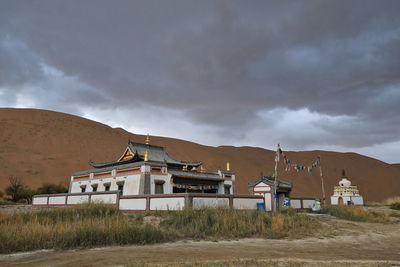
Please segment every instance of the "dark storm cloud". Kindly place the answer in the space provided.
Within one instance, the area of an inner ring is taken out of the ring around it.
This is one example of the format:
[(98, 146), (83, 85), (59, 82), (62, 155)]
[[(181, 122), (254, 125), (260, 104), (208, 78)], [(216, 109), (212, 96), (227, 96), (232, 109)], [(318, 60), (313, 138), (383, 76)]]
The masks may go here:
[[(135, 1), (43, 1), (1, 1), (0, 9), (0, 95), (12, 102), (18, 92), (26, 92), (27, 85), (32, 84), (42, 95), (36, 102), (38, 107), (53, 108), (62, 105), (62, 109), (79, 111), (79, 107), (110, 109), (121, 108), (132, 111), (142, 106), (179, 110), (191, 123), (212, 126), (217, 132), (235, 139), (245, 139), (248, 128), (262, 132), (265, 127), (276, 127), (284, 113), (267, 111), (281, 110), (290, 111), (307, 109), (309, 113), (299, 113), (297, 120), (309, 123), (315, 134), (307, 132), (294, 136), (288, 123), (278, 135), (294, 142), (332, 144), (354, 147), (360, 147), (399, 140), (400, 126), (400, 9), (400, 1)], [(306, 117), (314, 112), (321, 116), (310, 122)], [(46, 66), (61, 73), (45, 73)]]

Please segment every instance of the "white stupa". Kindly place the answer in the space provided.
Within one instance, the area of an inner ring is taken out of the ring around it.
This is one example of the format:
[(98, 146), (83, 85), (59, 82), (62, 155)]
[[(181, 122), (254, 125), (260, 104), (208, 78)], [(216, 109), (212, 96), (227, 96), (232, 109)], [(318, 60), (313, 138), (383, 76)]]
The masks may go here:
[(342, 178), (339, 182), (339, 186), (335, 186), (334, 189), (334, 193), (332, 197), (331, 195), (331, 204), (334, 205), (363, 205), (363, 197), (359, 195), (359, 191), (356, 186), (352, 186), (350, 180), (348, 180), (345, 174), (344, 170), (343, 169)]

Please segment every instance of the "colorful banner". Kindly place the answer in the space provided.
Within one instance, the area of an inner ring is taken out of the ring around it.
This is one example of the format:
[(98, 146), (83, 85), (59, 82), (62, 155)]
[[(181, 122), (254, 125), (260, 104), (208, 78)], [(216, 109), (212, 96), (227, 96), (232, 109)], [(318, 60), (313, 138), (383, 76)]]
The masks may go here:
[(313, 171), (313, 169), (320, 165), (320, 156), (317, 156), (317, 159), (309, 166), (305, 166), (298, 164), (294, 163), (289, 159), (287, 157), (283, 151), (280, 146), (280, 144), (278, 144), (278, 146), (276, 158), (275, 160), (279, 161), (279, 156), (281, 155), (283, 158), (285, 165), (285, 171), (290, 171), (291, 169), (292, 168), (296, 170), (297, 172), (300, 171), (306, 171), (311, 175)]
[(173, 184), (173, 187), (180, 188), (196, 190), (205, 190), (214, 189), (218, 189), (218, 185), (198, 185), (180, 184)]

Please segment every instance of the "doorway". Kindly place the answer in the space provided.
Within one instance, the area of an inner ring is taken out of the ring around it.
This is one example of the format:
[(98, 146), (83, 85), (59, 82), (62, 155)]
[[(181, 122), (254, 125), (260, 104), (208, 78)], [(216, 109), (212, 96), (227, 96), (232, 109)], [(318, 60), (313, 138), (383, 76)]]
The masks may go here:
[(343, 205), (343, 201), (344, 202), (342, 197), (339, 197), (338, 200), (338, 205)]

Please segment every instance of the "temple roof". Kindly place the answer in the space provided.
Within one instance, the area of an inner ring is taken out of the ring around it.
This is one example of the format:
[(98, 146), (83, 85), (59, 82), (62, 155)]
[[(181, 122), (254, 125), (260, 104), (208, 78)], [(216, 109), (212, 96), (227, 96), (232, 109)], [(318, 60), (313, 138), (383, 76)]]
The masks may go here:
[(223, 181), (224, 179), (224, 178), (215, 173), (205, 173), (190, 171), (170, 170), (168, 170), (169, 173), (173, 175), (173, 177), (191, 178), (195, 179), (214, 180), (219, 181)]
[[(203, 162), (187, 162), (176, 159), (172, 157), (166, 152), (165, 147), (158, 146), (146, 144), (132, 142), (130, 141), (126, 150), (123, 156), (119, 160), (111, 162), (99, 163), (95, 163), (91, 161), (88, 163), (95, 168), (101, 168), (122, 165), (135, 162), (144, 161), (146, 150), (148, 154), (148, 162), (156, 162), (165, 163), (169, 165), (175, 165), (192, 167), (196, 167), (200, 166)], [(124, 160), (124, 156), (128, 151), (134, 155), (131, 158)]]
[[(253, 187), (259, 183), (262, 182), (271, 186), (275, 185), (274, 184), (274, 177), (266, 176), (262, 176), (261, 178), (254, 182), (250, 183), (248, 183), (248, 188), (252, 188)], [(278, 188), (292, 189), (292, 183), (283, 181), (278, 179), (278, 184), (277, 182)]]

